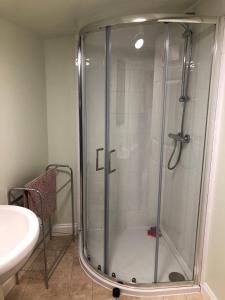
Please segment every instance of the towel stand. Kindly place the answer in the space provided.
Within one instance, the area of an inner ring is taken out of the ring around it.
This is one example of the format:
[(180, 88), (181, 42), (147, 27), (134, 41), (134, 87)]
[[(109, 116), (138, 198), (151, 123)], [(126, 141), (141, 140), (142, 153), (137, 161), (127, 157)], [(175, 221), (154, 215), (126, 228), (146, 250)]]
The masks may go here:
[[(48, 227), (47, 232), (45, 226), (45, 221), (43, 217), (43, 203), (44, 199), (40, 191), (37, 189), (21, 187), (14, 187), (9, 189), (8, 194), (8, 205), (17, 205), (24, 206), (23, 200), (26, 193), (33, 192), (37, 193), (39, 198), (41, 211), (41, 216), (40, 221), (41, 220), (42, 237), (37, 244), (34, 249), (32, 253), (43, 243), (44, 268), (44, 280), (46, 289), (48, 289), (48, 282), (55, 269), (66, 251), (68, 246), (67, 244), (60, 250), (58, 254), (54, 260), (48, 268), (47, 261), (47, 239), (49, 234), (50, 241), (52, 238), (52, 228), (51, 215), (48, 219)], [(72, 168), (68, 165), (58, 164), (49, 164), (46, 168), (46, 172), (51, 168), (55, 169), (60, 173), (66, 173), (70, 178), (61, 186), (56, 190), (56, 194), (57, 194), (70, 184), (72, 216), (72, 235), (71, 237), (73, 241), (75, 240), (74, 205), (74, 197), (73, 176), (73, 172)], [(17, 272), (16, 277), (16, 283), (19, 284), (19, 277)], [(19, 192), (23, 193), (16, 196), (14, 194)]]

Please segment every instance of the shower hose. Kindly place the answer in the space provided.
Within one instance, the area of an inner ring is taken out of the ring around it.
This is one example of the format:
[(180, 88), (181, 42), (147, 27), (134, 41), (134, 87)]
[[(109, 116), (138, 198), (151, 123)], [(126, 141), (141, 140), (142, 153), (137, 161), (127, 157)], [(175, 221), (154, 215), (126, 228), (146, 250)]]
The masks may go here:
[[(182, 151), (183, 145), (181, 141), (174, 140), (174, 147), (172, 152), (168, 161), (168, 165), (167, 166), (169, 170), (172, 170), (176, 168), (181, 158)], [(178, 154), (177, 159), (173, 165), (172, 162), (172, 161), (176, 152), (176, 151), (178, 144), (179, 142), (179, 150)]]

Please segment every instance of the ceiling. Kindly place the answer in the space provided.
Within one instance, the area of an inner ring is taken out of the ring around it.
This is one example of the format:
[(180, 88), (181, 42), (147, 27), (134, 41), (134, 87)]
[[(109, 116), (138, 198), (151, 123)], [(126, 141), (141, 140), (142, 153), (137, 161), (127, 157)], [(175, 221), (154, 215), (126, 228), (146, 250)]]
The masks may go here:
[(118, 17), (131, 14), (148, 13), (183, 13), (198, 0), (0, 0), (0, 16), (30, 29), (33, 31), (38, 33), (45, 37), (52, 37), (66, 35), (75, 33), (83, 26), (91, 22), (107, 18)]

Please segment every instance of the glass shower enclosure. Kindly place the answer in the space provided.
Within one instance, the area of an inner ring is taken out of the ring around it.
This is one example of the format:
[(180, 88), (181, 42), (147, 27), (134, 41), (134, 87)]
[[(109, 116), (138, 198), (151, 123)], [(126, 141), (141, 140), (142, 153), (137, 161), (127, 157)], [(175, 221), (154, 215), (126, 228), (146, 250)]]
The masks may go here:
[(160, 283), (193, 282), (195, 274), (197, 233), (198, 229), (201, 185), (205, 142), (211, 69), (214, 45), (215, 25), (213, 21), (203, 22), (199, 20), (194, 22), (191, 18), (146, 20), (134, 18), (130, 23), (90, 26), (81, 31), (79, 60), (80, 66), (80, 101), (82, 196), (81, 206), (82, 224), (82, 253), (88, 267), (109, 280), (127, 285), (140, 285), (153, 286)]

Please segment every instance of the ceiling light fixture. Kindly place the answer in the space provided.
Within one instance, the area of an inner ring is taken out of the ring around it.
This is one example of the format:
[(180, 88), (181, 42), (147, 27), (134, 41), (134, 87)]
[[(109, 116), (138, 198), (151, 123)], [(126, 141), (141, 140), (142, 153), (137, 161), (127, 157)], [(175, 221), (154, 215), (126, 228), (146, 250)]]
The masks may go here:
[(145, 22), (146, 20), (146, 18), (140, 17), (138, 18), (136, 18), (131, 21), (133, 22), (137, 22), (137, 23), (141, 22)]
[(142, 48), (143, 44), (144, 44), (144, 40), (141, 38), (137, 40), (136, 40), (135, 44), (135, 48), (138, 49)]

